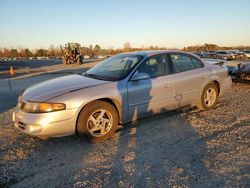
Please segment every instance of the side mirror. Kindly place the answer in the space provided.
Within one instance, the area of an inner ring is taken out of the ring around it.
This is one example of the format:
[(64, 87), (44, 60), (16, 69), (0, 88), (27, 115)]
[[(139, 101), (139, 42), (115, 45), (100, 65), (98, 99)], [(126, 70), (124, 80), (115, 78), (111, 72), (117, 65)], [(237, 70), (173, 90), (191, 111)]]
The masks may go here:
[(134, 81), (146, 79), (150, 78), (150, 76), (146, 73), (142, 73), (136, 72), (131, 79), (131, 81)]

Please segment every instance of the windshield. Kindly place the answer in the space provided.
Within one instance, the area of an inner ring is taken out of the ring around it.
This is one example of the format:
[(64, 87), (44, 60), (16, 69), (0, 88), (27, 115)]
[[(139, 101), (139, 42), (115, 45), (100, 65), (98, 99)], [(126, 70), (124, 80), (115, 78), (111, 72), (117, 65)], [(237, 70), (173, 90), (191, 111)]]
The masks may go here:
[(122, 79), (130, 72), (135, 65), (143, 59), (143, 56), (137, 55), (130, 55), (123, 54), (119, 55), (113, 56), (105, 60), (87, 71), (84, 75), (84, 76), (98, 79), (114, 81)]

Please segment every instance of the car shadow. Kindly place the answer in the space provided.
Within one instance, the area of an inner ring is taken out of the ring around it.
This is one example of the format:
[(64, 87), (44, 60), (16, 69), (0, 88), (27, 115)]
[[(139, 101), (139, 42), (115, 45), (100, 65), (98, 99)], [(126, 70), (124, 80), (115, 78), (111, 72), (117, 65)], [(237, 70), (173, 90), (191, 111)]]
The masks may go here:
[(203, 186), (210, 187), (222, 187), (225, 182), (209, 172), (205, 165), (203, 160), (207, 154), (207, 150), (205, 140), (200, 137), (178, 111), (171, 112), (162, 114), (151, 117), (144, 118), (136, 122), (125, 124), (120, 130), (116, 132), (112, 138), (105, 142), (97, 144), (91, 144), (83, 140), (77, 136), (72, 136), (42, 140), (38, 138), (29, 136), (16, 130), (11, 129), (14, 136), (10, 142), (6, 136), (5, 143), (10, 143), (2, 149), (1, 159), (8, 158), (7, 156), (11, 153), (13, 158), (8, 162), (1, 165), (6, 173), (10, 174), (9, 179), (5, 181), (3, 185), (20, 187), (25, 186), (54, 186), (95, 187), (155, 187), (171, 187), (175, 186), (184, 187), (199, 187)]

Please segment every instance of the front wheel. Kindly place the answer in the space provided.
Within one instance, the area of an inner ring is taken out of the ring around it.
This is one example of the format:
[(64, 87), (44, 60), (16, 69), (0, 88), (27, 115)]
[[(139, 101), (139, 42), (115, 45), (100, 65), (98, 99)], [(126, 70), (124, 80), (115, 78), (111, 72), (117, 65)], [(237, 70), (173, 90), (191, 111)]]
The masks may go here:
[(76, 63), (79, 65), (83, 64), (82, 63), (82, 56), (80, 55), (78, 55), (76, 59)]
[(209, 110), (215, 107), (217, 101), (218, 95), (218, 90), (217, 86), (213, 83), (211, 83), (209, 84), (205, 87), (203, 91), (199, 102), (197, 106), (200, 110)]
[(88, 104), (84, 107), (80, 113), (77, 123), (77, 133), (78, 133), (86, 138), (89, 142), (96, 143), (102, 142), (110, 138), (116, 130), (118, 125), (118, 115), (116, 110), (112, 104), (102, 101), (95, 101), (89, 104)]

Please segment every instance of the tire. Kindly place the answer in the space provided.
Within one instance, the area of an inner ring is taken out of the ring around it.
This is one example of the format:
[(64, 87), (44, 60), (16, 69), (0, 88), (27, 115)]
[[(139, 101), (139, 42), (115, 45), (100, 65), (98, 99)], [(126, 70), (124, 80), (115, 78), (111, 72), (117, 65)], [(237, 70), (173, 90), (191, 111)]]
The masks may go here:
[(67, 65), (67, 62), (64, 58), (63, 60), (63, 64)]
[(86, 105), (81, 111), (78, 118), (77, 123), (77, 127), (76, 127), (78, 135), (82, 136), (88, 141), (92, 143), (97, 143), (102, 142), (110, 138), (116, 130), (118, 126), (118, 115), (117, 111), (114, 106), (109, 103), (103, 101), (97, 100)]
[(76, 61), (78, 65), (81, 65), (82, 63), (82, 56), (79, 55), (76, 59), (78, 60)]
[[(203, 89), (202, 94), (200, 100), (197, 106), (200, 110), (208, 110), (213, 109), (216, 105), (218, 97), (218, 89), (215, 83), (210, 83)], [(210, 92), (210, 96), (209, 94)]]

